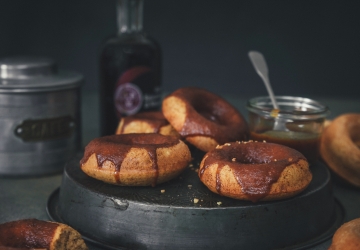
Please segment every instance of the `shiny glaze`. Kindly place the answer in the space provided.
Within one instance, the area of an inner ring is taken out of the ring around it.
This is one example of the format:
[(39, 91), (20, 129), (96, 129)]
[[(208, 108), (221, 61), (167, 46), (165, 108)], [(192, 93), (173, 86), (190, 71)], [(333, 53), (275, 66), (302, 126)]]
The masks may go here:
[(35, 219), (27, 219), (23, 220), (8, 222), (0, 225), (0, 246), (4, 246), (18, 248), (29, 248), (27, 249), (36, 248), (49, 249), (50, 244), (52, 240), (58, 224), (39, 220)]
[(244, 140), (248, 138), (248, 128), (244, 118), (232, 105), (219, 96), (200, 88), (192, 87), (178, 89), (170, 95), (174, 96), (182, 100), (186, 107), (186, 119), (184, 125), (179, 133), (184, 137), (190, 136), (203, 135), (208, 136), (214, 139), (219, 143), (224, 143), (229, 141)]
[(301, 153), (288, 147), (276, 144), (250, 141), (251, 142), (239, 142), (227, 143), (209, 152), (204, 156), (206, 157), (204, 164), (199, 173), (200, 180), (201, 179), (206, 170), (213, 164), (217, 164), (216, 177), (216, 190), (221, 196), (221, 184), (220, 173), (223, 167), (229, 166), (233, 173), (237, 182), (241, 186), (244, 193), (251, 201), (255, 202), (265, 197), (269, 194), (272, 184), (276, 182), (285, 168), (290, 165), (300, 160), (305, 158)]
[(154, 169), (155, 177), (152, 185), (155, 186), (158, 178), (158, 167), (156, 150), (159, 148), (170, 147), (176, 145), (179, 141), (177, 138), (169, 136), (165, 136), (158, 134), (138, 134), (130, 134), (114, 135), (97, 138), (93, 140), (86, 146), (84, 155), (80, 162), (81, 165), (87, 161), (92, 154), (96, 154), (98, 167), (101, 168), (105, 161), (109, 161), (113, 163), (115, 167), (114, 176), (117, 183), (121, 185), (120, 176), (121, 166), (123, 161), (126, 157), (131, 148), (141, 148), (146, 150), (152, 162), (152, 168)]

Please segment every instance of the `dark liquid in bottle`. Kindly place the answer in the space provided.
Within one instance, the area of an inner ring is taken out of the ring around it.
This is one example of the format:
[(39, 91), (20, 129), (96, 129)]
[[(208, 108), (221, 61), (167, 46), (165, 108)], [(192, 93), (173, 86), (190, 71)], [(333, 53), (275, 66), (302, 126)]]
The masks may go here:
[(100, 90), (100, 118), (101, 136), (114, 134), (118, 125), (121, 116), (125, 116), (137, 113), (143, 111), (159, 110), (161, 103), (161, 52), (158, 44), (153, 40), (141, 33), (125, 35), (108, 40), (104, 46), (100, 56), (100, 75), (101, 79)]

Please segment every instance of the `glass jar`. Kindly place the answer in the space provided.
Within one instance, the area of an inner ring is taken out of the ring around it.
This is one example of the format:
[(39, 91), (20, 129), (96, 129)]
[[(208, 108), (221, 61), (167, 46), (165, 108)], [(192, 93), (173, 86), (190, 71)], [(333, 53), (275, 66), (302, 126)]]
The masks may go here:
[(310, 164), (314, 163), (318, 160), (320, 137), (323, 130), (325, 118), (330, 113), (327, 107), (316, 101), (311, 99), (299, 97), (285, 96), (276, 96), (275, 99), (278, 105), (278, 109), (274, 109), (270, 97), (258, 97), (251, 99), (247, 102), (247, 108), (249, 112), (249, 119), (250, 139), (258, 141), (263, 141), (281, 144), (296, 149), (306, 157)]

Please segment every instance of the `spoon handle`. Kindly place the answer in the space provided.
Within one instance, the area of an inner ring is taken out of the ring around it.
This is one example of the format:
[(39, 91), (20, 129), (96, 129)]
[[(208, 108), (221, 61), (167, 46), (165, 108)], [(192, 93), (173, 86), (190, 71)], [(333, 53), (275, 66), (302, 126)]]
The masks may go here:
[(268, 68), (264, 57), (260, 52), (254, 51), (250, 51), (248, 54), (251, 61), (255, 69), (258, 74), (263, 80), (269, 95), (274, 108), (274, 109), (278, 109), (278, 106), (273, 93), (268, 74)]

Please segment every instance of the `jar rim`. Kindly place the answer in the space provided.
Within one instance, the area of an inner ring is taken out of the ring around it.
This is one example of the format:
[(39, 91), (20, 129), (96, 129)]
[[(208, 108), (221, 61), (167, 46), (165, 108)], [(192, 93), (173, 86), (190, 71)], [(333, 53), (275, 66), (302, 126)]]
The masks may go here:
[[(275, 96), (279, 109), (274, 109), (271, 100), (269, 96), (261, 96), (259, 97), (252, 98), (247, 101), (247, 109), (252, 112), (261, 115), (265, 117), (273, 117), (288, 119), (299, 120), (309, 120), (313, 119), (324, 118), (329, 115), (330, 112), (328, 107), (319, 102), (309, 98), (300, 97), (292, 96)], [(274, 112), (274, 110), (276, 114), (274, 117)]]

